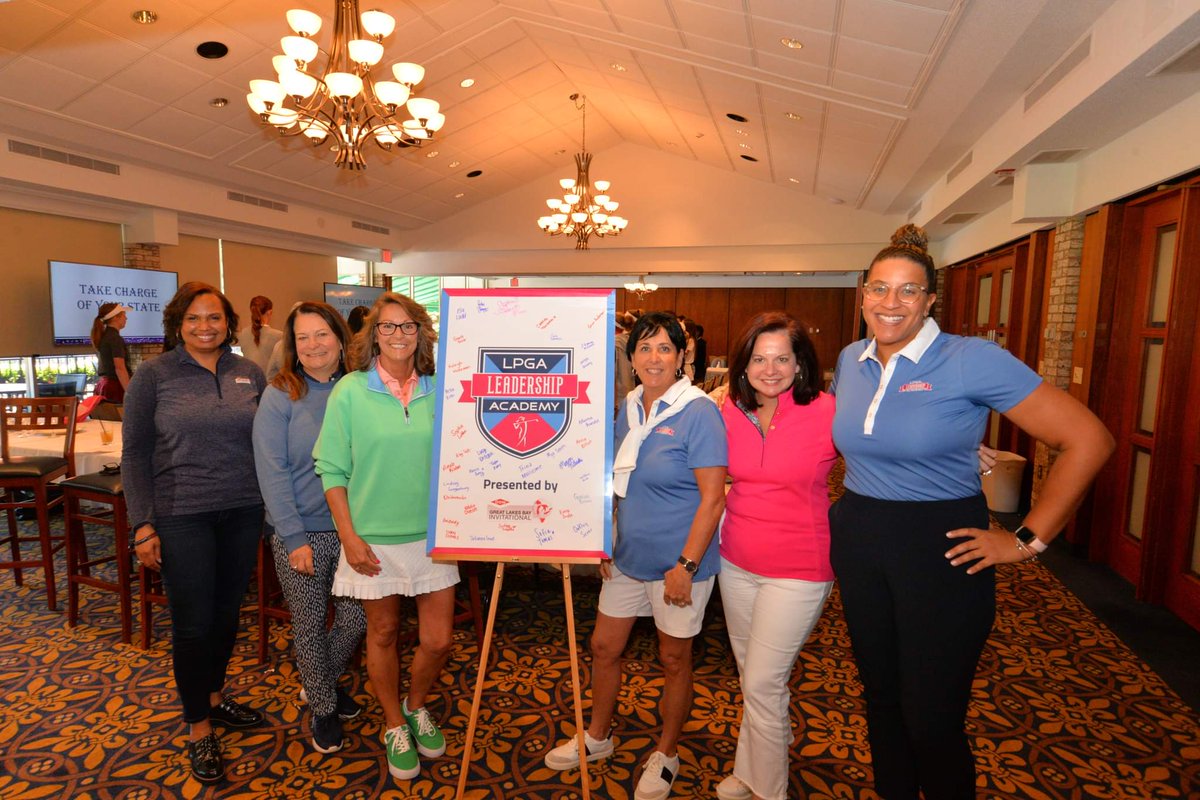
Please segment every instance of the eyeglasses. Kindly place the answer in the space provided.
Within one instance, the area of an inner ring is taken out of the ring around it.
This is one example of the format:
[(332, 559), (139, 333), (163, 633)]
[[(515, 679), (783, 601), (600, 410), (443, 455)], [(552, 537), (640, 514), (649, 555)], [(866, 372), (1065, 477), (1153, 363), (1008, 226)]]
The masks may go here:
[(410, 321), (400, 323), (386, 322), (375, 323), (375, 327), (378, 332), (383, 335), (393, 335), (398, 329), (405, 334), (411, 335), (417, 333), (420, 327), (418, 323)]
[[(928, 293), (926, 288), (914, 283), (907, 283), (895, 288), (897, 299), (902, 303), (908, 305), (916, 303), (923, 293)], [(884, 301), (894, 287), (882, 282), (873, 282), (863, 286), (864, 296), (875, 301)]]

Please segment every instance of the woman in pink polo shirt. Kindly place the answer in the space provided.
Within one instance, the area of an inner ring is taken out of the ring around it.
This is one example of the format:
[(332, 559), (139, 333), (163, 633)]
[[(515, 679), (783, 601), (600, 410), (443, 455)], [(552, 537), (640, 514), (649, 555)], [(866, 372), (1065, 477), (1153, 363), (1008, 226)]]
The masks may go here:
[(720, 800), (784, 800), (788, 795), (788, 752), (793, 738), (789, 716), (789, 677), (800, 650), (820, 616), (835, 579), (830, 563), (827, 477), (837, 457), (831, 434), (835, 406), (833, 397), (821, 391), (821, 375), (813, 345), (796, 320), (783, 312), (764, 312), (754, 316), (735, 341), (730, 366), (728, 396), (719, 404), (727, 428), (730, 488), (720, 535), (721, 568), (719, 581), (728, 632), (741, 680), (744, 705), (734, 771), (716, 787)]

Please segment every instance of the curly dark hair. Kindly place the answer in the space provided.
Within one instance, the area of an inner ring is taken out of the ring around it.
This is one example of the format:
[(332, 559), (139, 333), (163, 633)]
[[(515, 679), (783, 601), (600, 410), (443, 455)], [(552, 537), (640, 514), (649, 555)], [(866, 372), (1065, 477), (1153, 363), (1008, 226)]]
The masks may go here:
[(163, 327), (167, 350), (173, 349), (181, 345), (181, 328), (185, 313), (198, 296), (211, 294), (217, 297), (222, 305), (226, 319), (227, 327), (226, 339), (222, 344), (229, 345), (236, 343), (239, 318), (228, 298), (214, 286), (200, 281), (191, 281), (182, 285), (163, 310)]
[(882, 249), (872, 260), (867, 272), (869, 277), (870, 268), (880, 261), (890, 258), (904, 258), (923, 268), (927, 282), (925, 289), (931, 293), (935, 291), (936, 283), (936, 271), (933, 259), (927, 251), (928, 237), (923, 228), (910, 223), (902, 226), (893, 233), (890, 245)]
[(753, 316), (737, 336), (731, 349), (732, 355), (729, 372), (729, 391), (734, 400), (748, 410), (755, 410), (760, 406), (756, 394), (747, 377), (746, 372), (758, 337), (764, 333), (783, 332), (788, 336), (793, 354), (799, 369), (792, 386), (792, 396), (797, 405), (806, 405), (820, 394), (822, 378), (815, 349), (800, 323), (787, 313), (780, 311), (766, 311)]

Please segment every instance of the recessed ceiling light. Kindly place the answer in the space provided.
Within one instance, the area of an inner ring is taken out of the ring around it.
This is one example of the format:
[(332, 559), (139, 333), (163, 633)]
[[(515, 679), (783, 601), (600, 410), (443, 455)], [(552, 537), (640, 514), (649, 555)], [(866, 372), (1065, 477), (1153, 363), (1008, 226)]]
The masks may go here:
[(155, 23), (157, 19), (157, 15), (155, 12), (148, 10), (138, 10), (131, 13), (131, 18), (137, 23), (146, 25)]
[(610, 68), (618, 72), (627, 72), (627, 67), (617, 62), (610, 63)]
[(744, 143), (739, 143), (739, 148), (744, 149), (752, 149), (752, 146), (748, 144), (743, 142)]
[(465, 196), (465, 192), (460, 192), (454, 195), (454, 199), (459, 199)]
[(456, 160), (452, 161), (448, 164), (448, 168), (452, 169), (457, 167), (460, 166), (460, 162)]
[(792, 183), (798, 184), (800, 183), (799, 179), (792, 177), (788, 177), (788, 181)]
[(782, 45), (789, 49), (802, 49), (804, 45), (800, 40), (789, 37), (781, 37), (780, 42)]
[(470, 88), (475, 84), (475, 80), (472, 78), (464, 78), (459, 84), (461, 88)]
[(743, 123), (748, 122), (748, 119), (744, 116), (739, 114), (733, 113), (727, 113), (726, 117), (736, 122)]
[(439, 155), (439, 151), (435, 150), (432, 150), (425, 154), (425, 158), (434, 158)]
[(789, 120), (798, 121), (803, 119), (803, 116), (794, 112), (784, 112), (785, 118)]
[(754, 162), (758, 162), (758, 159), (756, 157), (746, 154), (741, 154), (739, 157), (747, 161)]
[(734, 132), (740, 136), (747, 137), (750, 135), (749, 132), (741, 128), (737, 128)]
[(222, 108), (228, 105), (228, 99), (223, 97), (217, 97), (209, 100), (209, 105), (215, 108)]
[(479, 176), (483, 174), (483, 170), (478, 169), (470, 171), (465, 176), (469, 178), (474, 178)]
[(205, 59), (214, 60), (222, 58), (228, 54), (228, 48), (225, 44), (215, 41), (209, 41), (199, 44), (196, 48), (196, 52)]

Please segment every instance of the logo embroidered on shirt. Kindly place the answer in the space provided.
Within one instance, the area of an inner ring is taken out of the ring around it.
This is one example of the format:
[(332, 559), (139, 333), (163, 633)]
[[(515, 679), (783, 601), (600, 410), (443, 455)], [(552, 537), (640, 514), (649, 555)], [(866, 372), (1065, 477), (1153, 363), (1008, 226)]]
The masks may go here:
[(673, 428), (664, 425), (656, 428), (654, 432), (665, 435), (675, 437), (675, 432)]
[(251, 384), (251, 379), (247, 377), (235, 377), (235, 384)]
[(924, 381), (914, 380), (902, 385), (898, 390), (901, 392), (932, 391), (933, 386), (929, 383)]

